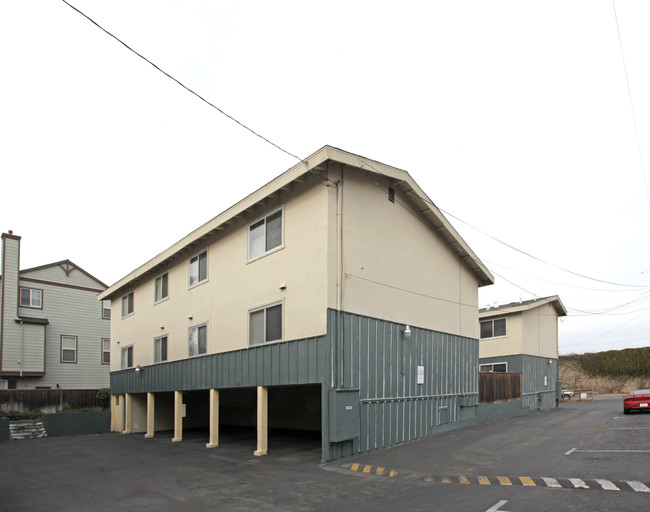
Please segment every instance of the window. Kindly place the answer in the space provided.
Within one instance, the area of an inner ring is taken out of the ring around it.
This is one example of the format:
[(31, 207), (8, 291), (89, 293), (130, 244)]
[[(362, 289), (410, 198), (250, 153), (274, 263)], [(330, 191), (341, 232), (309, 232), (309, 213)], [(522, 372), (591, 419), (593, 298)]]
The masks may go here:
[(61, 363), (77, 363), (77, 336), (71, 336), (61, 335)]
[(134, 293), (130, 291), (130, 293), (122, 297), (122, 318), (133, 314), (134, 308)]
[(206, 280), (207, 280), (207, 250), (197, 255), (190, 259), (189, 270), (189, 286), (191, 287), (196, 285)]
[(111, 315), (111, 301), (109, 300), (103, 300), (102, 303), (102, 318), (106, 319), (110, 319)]
[(282, 340), (282, 303), (277, 303), (264, 307), (249, 311), (249, 345), (254, 345)]
[(501, 337), (506, 336), (507, 332), (506, 325), (506, 318), (499, 318), (501, 319), (488, 320), (480, 322), (480, 338), (483, 339), (488, 338)]
[(154, 339), (154, 362), (157, 363), (167, 361), (167, 336), (162, 336)]
[(20, 307), (42, 308), (42, 290), (36, 289), (24, 288), (20, 288)]
[(121, 368), (124, 369), (131, 368), (133, 365), (133, 346), (130, 346), (122, 348), (121, 353)]
[(388, 200), (393, 203), (395, 202), (395, 192), (394, 188), (390, 187), (388, 189)]
[(168, 297), (168, 273), (165, 273), (155, 279), (154, 288), (154, 302), (159, 302)]
[(260, 256), (282, 246), (283, 242), (283, 219), (282, 221), (283, 210), (279, 209), (260, 220), (250, 225), (249, 232), (249, 260)]
[(188, 348), (189, 357), (200, 355), (206, 353), (207, 337), (206, 338), (207, 330), (205, 323), (204, 325), (193, 327), (189, 329), (189, 350)]
[(110, 364), (110, 339), (104, 337), (101, 341), (101, 350), (102, 348), (101, 357), (101, 363), (104, 364)]
[(480, 372), (507, 372), (507, 362), (502, 362), (504, 363), (498, 363), (482, 364), (478, 367)]

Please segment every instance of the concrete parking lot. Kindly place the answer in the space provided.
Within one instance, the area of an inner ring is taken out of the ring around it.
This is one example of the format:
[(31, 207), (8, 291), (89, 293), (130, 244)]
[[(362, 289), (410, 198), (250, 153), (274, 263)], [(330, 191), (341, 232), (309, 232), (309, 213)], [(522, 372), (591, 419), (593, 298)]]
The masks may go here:
[(219, 448), (205, 449), (205, 431), (185, 432), (183, 443), (171, 443), (171, 433), (162, 433), (149, 440), (140, 435), (109, 434), (0, 442), (0, 511), (101, 511), (108, 510), (171, 511), (390, 510), (483, 511), (586, 510), (647, 510), (650, 504), (650, 414), (623, 416), (619, 398), (567, 404), (553, 411), (460, 430), (356, 458), (320, 465), (320, 438), (293, 432), (271, 432), (268, 456), (254, 457), (255, 431), (223, 431)]

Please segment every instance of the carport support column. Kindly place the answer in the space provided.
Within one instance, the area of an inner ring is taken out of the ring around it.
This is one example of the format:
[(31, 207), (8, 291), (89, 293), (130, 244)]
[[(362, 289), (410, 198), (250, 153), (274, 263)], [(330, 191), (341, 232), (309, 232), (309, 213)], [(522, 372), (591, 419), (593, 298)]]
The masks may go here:
[(132, 395), (129, 393), (125, 393), (125, 404), (124, 413), (125, 417), (124, 422), (124, 427), (123, 434), (132, 434)]
[(155, 400), (155, 395), (151, 392), (147, 392), (147, 431), (144, 438), (153, 438), (154, 436)]
[(213, 448), (218, 446), (219, 442), (219, 391), (216, 389), (210, 389), (210, 395), (209, 400), (210, 406), (209, 429), (210, 430), (209, 437), (209, 443), (206, 444), (206, 448)]
[(257, 389), (257, 449), (254, 453), (255, 456), (262, 456), (267, 454), (268, 446), (268, 387), (258, 386)]
[(172, 442), (182, 442), (183, 422), (183, 391), (174, 391), (174, 437), (172, 438)]

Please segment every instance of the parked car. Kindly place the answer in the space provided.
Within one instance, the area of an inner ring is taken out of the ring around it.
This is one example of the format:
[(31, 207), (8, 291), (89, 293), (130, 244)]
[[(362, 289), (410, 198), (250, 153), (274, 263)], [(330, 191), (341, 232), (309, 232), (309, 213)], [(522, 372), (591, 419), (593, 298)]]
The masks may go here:
[(574, 391), (569, 389), (562, 389), (562, 398), (565, 399), (571, 399), (574, 395)]
[(624, 398), (623, 410), (624, 414), (629, 414), (631, 411), (636, 410), (640, 411), (645, 410), (650, 410), (650, 389), (646, 389), (644, 390), (638, 390), (630, 391)]

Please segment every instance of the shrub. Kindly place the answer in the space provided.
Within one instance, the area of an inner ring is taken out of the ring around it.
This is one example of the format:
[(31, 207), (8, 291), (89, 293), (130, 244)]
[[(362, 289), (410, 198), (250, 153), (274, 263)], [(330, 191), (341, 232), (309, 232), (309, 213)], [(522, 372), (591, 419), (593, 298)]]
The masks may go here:
[(0, 417), (6, 417), (11, 421), (34, 420), (40, 420), (42, 417), (42, 412), (40, 411), (23, 412), (15, 411), (8, 411), (4, 412), (0, 412)]
[(97, 391), (96, 396), (97, 403), (104, 409), (108, 409), (110, 402), (110, 388), (102, 388)]

